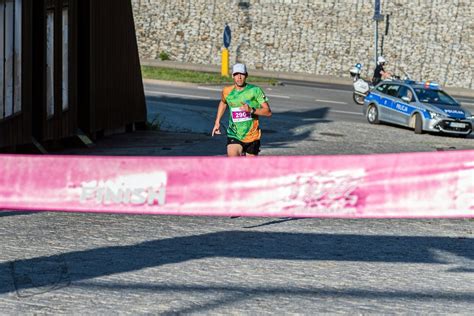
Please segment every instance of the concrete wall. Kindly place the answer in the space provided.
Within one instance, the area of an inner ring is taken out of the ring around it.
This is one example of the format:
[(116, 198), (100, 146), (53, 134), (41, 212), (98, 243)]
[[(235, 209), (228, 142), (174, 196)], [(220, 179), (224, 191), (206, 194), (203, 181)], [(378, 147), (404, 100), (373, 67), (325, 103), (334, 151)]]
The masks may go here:
[[(308, 73), (346, 77), (351, 66), (357, 62), (364, 63), (365, 75), (371, 76), (374, 65), (374, 41), (373, 0), (132, 0), (141, 59), (159, 59), (160, 52), (169, 53), (171, 60), (200, 64), (212, 64), (219, 65), (224, 25), (228, 24), (232, 30), (232, 40), (230, 48), (231, 64), (237, 61), (244, 62), (252, 69)], [(401, 74), (404, 69), (415, 79), (433, 79), (444, 85), (474, 89), (474, 0), (381, 0), (383, 14), (390, 16), (388, 32), (385, 36), (386, 20), (379, 22), (380, 45), (392, 71)]]

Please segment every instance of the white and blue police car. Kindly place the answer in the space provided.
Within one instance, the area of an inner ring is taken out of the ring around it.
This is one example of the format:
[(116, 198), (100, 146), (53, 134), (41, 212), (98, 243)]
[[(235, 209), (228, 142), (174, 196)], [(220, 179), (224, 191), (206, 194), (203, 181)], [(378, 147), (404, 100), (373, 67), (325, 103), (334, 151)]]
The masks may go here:
[(364, 100), (363, 112), (369, 123), (376, 124), (383, 122), (391, 123), (408, 127), (414, 129), (415, 134), (421, 134), (425, 132), (443, 133), (457, 135), (465, 137), (471, 133), (474, 118), (471, 113), (460, 105), (461, 104), (440, 88), (438, 83), (430, 82), (418, 82), (410, 80), (395, 80), (391, 81), (383, 81), (373, 88)]

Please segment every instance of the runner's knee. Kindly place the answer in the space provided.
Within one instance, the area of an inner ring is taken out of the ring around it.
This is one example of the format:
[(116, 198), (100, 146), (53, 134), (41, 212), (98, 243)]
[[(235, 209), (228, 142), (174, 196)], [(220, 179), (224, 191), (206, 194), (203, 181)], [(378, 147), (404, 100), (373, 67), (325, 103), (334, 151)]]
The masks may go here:
[(240, 156), (241, 156), (243, 152), (243, 148), (241, 145), (237, 144), (231, 144), (227, 145), (227, 153), (229, 157)]

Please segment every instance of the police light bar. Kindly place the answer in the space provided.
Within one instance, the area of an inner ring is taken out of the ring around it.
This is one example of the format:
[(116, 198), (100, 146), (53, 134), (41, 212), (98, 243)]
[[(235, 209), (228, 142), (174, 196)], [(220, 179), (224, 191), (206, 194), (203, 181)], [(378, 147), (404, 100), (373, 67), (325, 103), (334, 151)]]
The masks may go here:
[(427, 89), (440, 90), (441, 88), (439, 84), (435, 82), (427, 81), (424, 83), (424, 87)]

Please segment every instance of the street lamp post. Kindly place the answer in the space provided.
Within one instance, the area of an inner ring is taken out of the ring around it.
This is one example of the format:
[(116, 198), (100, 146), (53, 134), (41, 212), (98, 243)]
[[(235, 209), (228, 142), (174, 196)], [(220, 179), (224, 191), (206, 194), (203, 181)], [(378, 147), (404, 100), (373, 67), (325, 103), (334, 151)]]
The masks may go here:
[(378, 24), (383, 18), (383, 16), (381, 13), (381, 0), (375, 0), (374, 7), (374, 13), (373, 20), (375, 21), (374, 40), (374, 59), (375, 65), (377, 65), (378, 51)]

